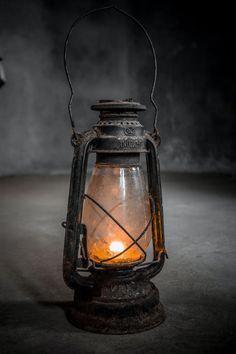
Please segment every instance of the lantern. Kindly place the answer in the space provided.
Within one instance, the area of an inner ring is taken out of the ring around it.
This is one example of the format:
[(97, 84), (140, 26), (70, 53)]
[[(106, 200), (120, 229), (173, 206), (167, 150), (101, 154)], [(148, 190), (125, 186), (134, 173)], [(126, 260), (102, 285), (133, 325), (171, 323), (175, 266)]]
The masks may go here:
[[(68, 311), (68, 319), (79, 328), (102, 333), (132, 333), (142, 331), (158, 325), (165, 319), (163, 307), (159, 300), (158, 290), (150, 280), (161, 271), (166, 255), (164, 242), (163, 219), (158, 149), (160, 138), (156, 127), (157, 109), (153, 96), (156, 79), (156, 56), (151, 40), (143, 26), (132, 16), (113, 6), (109, 6), (94, 10), (77, 19), (71, 26), (66, 40), (64, 53), (66, 74), (71, 88), (71, 96), (69, 104), (69, 110), (73, 133), (72, 144), (74, 148), (69, 197), (67, 219), (63, 224), (66, 230), (65, 235), (63, 273), (66, 284), (74, 290), (74, 302)], [(79, 20), (92, 13), (111, 8), (131, 18), (145, 33), (152, 49), (155, 67), (151, 99), (156, 111), (153, 133), (147, 132), (139, 121), (138, 114), (147, 108), (143, 105), (130, 99), (120, 100), (102, 100), (92, 106), (92, 110), (100, 112), (98, 122), (89, 130), (83, 133), (76, 132), (71, 110), (73, 92), (66, 62), (67, 46), (70, 34)], [(96, 154), (96, 162), (89, 181), (86, 182), (88, 157), (91, 153)], [(141, 153), (146, 156), (147, 182), (140, 160)], [(147, 262), (147, 249), (153, 247), (153, 259)]]

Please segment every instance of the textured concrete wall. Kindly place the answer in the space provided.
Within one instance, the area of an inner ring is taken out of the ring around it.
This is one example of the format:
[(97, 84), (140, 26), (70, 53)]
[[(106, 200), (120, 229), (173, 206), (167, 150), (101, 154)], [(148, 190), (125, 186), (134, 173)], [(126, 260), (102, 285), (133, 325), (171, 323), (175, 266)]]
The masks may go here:
[[(215, 171), (230, 172), (235, 169), (233, 153), (235, 147), (233, 125), (235, 107), (233, 97), (235, 82), (233, 67), (235, 56), (232, 48), (233, 38), (230, 15), (230, 9), (224, 10), (215, 4), (213, 8), (208, 8), (200, 2), (181, 5), (174, 1), (166, 0), (153, 4), (149, 2), (115, 1), (115, 3), (139, 18), (149, 31), (158, 54), (158, 89), (156, 94), (159, 105), (159, 126), (162, 136), (161, 159), (162, 168), (166, 170), (183, 171)], [(67, 29), (77, 15), (95, 6), (110, 3), (101, 1), (26, 1), (0, 0), (0, 54), (4, 59), (7, 83), (0, 91), (0, 174), (55, 173), (69, 171), (72, 151), (70, 144), (70, 130), (66, 107), (69, 93), (64, 74), (62, 56), (63, 44)], [(69, 50), (69, 62), (76, 93), (73, 108), (75, 119), (80, 129), (86, 129), (98, 119), (96, 113), (90, 111), (89, 106), (99, 99), (132, 97), (148, 105), (148, 111), (142, 116), (142, 120), (150, 129), (153, 112), (148, 100), (148, 95), (152, 78), (152, 58), (143, 34), (121, 15), (109, 13), (87, 19), (74, 33)]]

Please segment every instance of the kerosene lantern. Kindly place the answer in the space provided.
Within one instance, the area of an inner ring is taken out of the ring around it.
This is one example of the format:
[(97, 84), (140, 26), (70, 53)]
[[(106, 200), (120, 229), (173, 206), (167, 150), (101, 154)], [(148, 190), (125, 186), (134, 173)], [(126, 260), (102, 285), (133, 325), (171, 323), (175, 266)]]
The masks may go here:
[[(76, 327), (95, 332), (116, 334), (140, 332), (158, 325), (166, 318), (163, 307), (159, 300), (158, 290), (150, 279), (161, 271), (166, 255), (164, 240), (162, 202), (158, 150), (160, 139), (156, 126), (157, 116), (157, 107), (153, 98), (156, 79), (156, 55), (150, 38), (143, 26), (132, 16), (112, 5), (91, 11), (77, 19), (72, 25), (67, 36), (64, 50), (65, 68), (71, 91), (69, 110), (73, 133), (72, 144), (74, 148), (69, 197), (67, 219), (63, 224), (66, 230), (64, 250), (63, 273), (66, 284), (74, 290), (74, 303), (68, 311), (68, 318)], [(100, 112), (98, 122), (89, 130), (83, 133), (76, 132), (71, 110), (73, 91), (69, 74), (67, 69), (66, 58), (68, 40), (73, 29), (81, 19), (93, 13), (109, 9), (113, 9), (130, 18), (141, 27), (147, 38), (152, 50), (154, 61), (154, 79), (150, 97), (156, 111), (153, 133), (145, 131), (138, 118), (138, 114), (147, 108), (143, 105), (130, 99), (118, 100), (102, 100), (92, 106), (92, 110)], [(96, 154), (96, 162), (89, 181), (86, 181), (88, 156), (92, 153)], [(140, 158), (141, 153), (146, 155), (147, 185)], [(153, 257), (151, 261), (147, 261), (147, 249), (152, 245)]]

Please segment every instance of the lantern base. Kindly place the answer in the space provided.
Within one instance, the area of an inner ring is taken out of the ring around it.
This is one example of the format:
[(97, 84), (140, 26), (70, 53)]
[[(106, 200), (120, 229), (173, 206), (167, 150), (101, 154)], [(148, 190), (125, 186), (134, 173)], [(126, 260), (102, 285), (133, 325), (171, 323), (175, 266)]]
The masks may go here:
[(95, 284), (93, 288), (80, 287), (75, 290), (74, 305), (69, 309), (67, 314), (70, 322), (76, 326), (87, 331), (110, 334), (123, 334), (141, 332), (152, 328), (162, 323), (165, 318), (165, 313), (162, 305), (159, 300), (159, 291), (151, 281), (133, 272), (132, 276), (128, 275), (120, 275), (114, 276), (114, 271), (112, 275), (106, 274), (102, 274), (95, 276)]

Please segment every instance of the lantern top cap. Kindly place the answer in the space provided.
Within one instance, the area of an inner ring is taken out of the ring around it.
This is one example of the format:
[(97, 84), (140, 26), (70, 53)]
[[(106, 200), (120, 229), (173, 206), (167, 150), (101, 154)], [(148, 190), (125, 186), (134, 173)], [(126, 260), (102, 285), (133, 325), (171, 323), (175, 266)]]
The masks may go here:
[(96, 104), (91, 106), (91, 109), (95, 111), (126, 111), (124, 112), (131, 111), (142, 111), (146, 110), (146, 106), (141, 104), (137, 102), (135, 102), (131, 99), (125, 99), (123, 100), (98, 100), (100, 101)]

